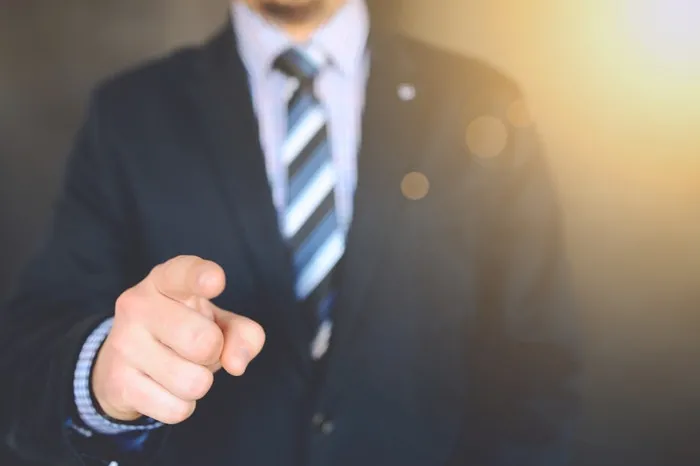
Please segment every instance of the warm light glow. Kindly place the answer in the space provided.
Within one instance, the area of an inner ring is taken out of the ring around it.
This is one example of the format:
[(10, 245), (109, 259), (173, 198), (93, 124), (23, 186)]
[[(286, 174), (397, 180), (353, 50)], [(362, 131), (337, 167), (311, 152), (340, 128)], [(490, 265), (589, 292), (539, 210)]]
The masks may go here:
[(407, 199), (416, 201), (422, 199), (427, 196), (430, 188), (430, 184), (429, 181), (425, 175), (419, 172), (411, 172), (404, 177), (401, 184), (401, 188), (402, 192)]
[[(576, 22), (562, 23), (555, 33), (572, 46), (562, 58), (570, 61), (565, 65), (575, 71), (569, 82), (558, 76), (544, 77), (543, 93), (554, 96), (563, 111), (575, 111), (582, 126), (568, 126), (571, 137), (594, 138), (615, 151), (614, 159), (639, 159), (642, 154), (665, 159), (678, 158), (683, 154), (697, 154), (698, 137), (695, 128), (700, 118), (700, 0), (628, 0), (621, 2), (606, 0), (591, 0), (575, 12), (569, 3), (561, 4), (558, 16), (575, 13)], [(571, 94), (571, 89), (576, 89), (576, 95)]]
[(631, 31), (633, 35), (646, 50), (664, 63), (683, 67), (700, 65), (700, 1), (696, 0), (629, 0), (628, 6)]
[(504, 123), (498, 118), (491, 116), (482, 116), (475, 119), (468, 125), (466, 133), (466, 142), (467, 146), (472, 153), (481, 158), (491, 158), (500, 155), (507, 146), (508, 138), (508, 131)]
[[(475, 119), (466, 130), (466, 143), (472, 154), (482, 158), (497, 157), (506, 146), (508, 133), (513, 128), (527, 127), (535, 123), (548, 152), (554, 157), (572, 164), (581, 163), (597, 172), (618, 163), (615, 173), (652, 180), (661, 178), (659, 167), (653, 165), (646, 169), (642, 160), (663, 161), (665, 167), (693, 160), (700, 163), (700, 0), (449, 0), (450, 8), (440, 13), (431, 2), (409, 2), (416, 27), (424, 28), (423, 38), (492, 63), (516, 79), (527, 101), (504, 102), (508, 111)], [(570, 170), (575, 181), (580, 174), (578, 168)]]
[(508, 120), (510, 124), (517, 128), (525, 128), (530, 126), (533, 124), (533, 120), (526, 103), (522, 99), (518, 99), (509, 106), (507, 113)]

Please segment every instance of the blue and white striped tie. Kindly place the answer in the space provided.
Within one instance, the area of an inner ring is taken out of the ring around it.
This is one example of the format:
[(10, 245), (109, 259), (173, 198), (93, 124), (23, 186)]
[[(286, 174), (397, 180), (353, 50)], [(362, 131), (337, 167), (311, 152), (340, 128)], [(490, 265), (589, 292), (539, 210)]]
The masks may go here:
[(326, 114), (323, 107), (314, 94), (314, 80), (321, 66), (325, 64), (322, 56), (309, 50), (290, 49), (277, 59), (275, 67), (290, 77), (288, 101), (288, 130), (282, 150), (282, 159), (287, 169), (288, 179), (287, 205), (282, 222), (283, 233), (291, 248), (296, 274), (296, 295), (306, 309), (314, 310), (318, 319), (317, 335), (312, 344), (311, 352), (314, 359), (320, 359), (327, 351), (332, 329), (330, 310), (334, 296), (333, 276), (336, 268), (345, 250), (345, 236), (336, 216), (335, 188), (337, 177), (329, 145)]

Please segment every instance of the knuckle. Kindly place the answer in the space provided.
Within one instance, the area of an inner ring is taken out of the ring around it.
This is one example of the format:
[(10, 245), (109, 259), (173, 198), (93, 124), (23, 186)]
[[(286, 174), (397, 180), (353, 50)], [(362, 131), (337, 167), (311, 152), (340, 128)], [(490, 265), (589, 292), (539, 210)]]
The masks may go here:
[(223, 335), (216, 325), (212, 323), (211, 325), (202, 326), (192, 330), (189, 339), (189, 356), (193, 362), (198, 362), (202, 364), (207, 364), (215, 362), (219, 358), (223, 344)]
[(137, 361), (143, 356), (139, 354), (140, 340), (142, 332), (132, 326), (123, 326), (115, 324), (110, 333), (101, 351), (109, 354), (115, 364), (125, 365), (129, 361)]
[(139, 285), (129, 289), (120, 295), (115, 302), (115, 318), (121, 321), (130, 322), (139, 321), (143, 319), (147, 309), (147, 305), (152, 298), (147, 286)]
[(163, 410), (160, 421), (166, 424), (172, 425), (180, 423), (189, 418), (193, 413), (196, 406), (194, 402), (188, 402), (177, 400), (166, 405)]
[(166, 263), (173, 264), (185, 264), (190, 262), (195, 259), (195, 256), (181, 254), (176, 256)]
[(185, 394), (188, 399), (197, 400), (201, 399), (209, 392), (214, 380), (213, 374), (208, 370), (202, 367), (187, 376), (183, 377), (184, 390)]
[(111, 350), (111, 352), (119, 358), (126, 358), (128, 355), (132, 346), (128, 343), (127, 338), (128, 334), (120, 332), (114, 332), (110, 335), (109, 344), (105, 346), (105, 350)]
[(130, 289), (121, 294), (117, 299), (115, 303), (115, 316), (130, 319), (140, 306), (140, 298), (134, 289)]
[(180, 255), (169, 261), (166, 264), (170, 267), (168, 267), (171, 272), (176, 269), (182, 270), (187, 269), (191, 267), (197, 263), (199, 259), (196, 256)]
[(149, 278), (151, 278), (160, 274), (162, 274), (168, 263), (166, 262), (167, 263), (162, 263), (155, 266), (151, 269), (151, 272)]
[(175, 259), (169, 261), (162, 264), (156, 266), (153, 270), (153, 274), (157, 282), (161, 284), (170, 284), (173, 280), (174, 270), (178, 263)]

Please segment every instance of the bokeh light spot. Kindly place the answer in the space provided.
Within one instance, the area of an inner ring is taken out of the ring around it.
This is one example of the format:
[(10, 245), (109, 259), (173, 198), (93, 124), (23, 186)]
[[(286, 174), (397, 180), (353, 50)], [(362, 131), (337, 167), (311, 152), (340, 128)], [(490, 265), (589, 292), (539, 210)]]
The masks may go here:
[(406, 198), (410, 200), (420, 200), (427, 196), (430, 188), (430, 184), (428, 178), (423, 174), (419, 172), (412, 172), (404, 176), (401, 185), (401, 191)]
[(405, 83), (400, 85), (397, 89), (397, 93), (399, 97), (402, 101), (410, 101), (414, 99), (416, 95), (416, 87), (411, 84)]
[(511, 124), (512, 125), (517, 128), (527, 128), (533, 124), (533, 119), (526, 104), (522, 99), (518, 99), (511, 104), (508, 109), (507, 114), (508, 119)]
[(466, 142), (469, 149), (472, 153), (482, 158), (491, 158), (500, 155), (506, 147), (508, 139), (508, 131), (505, 125), (500, 119), (490, 116), (482, 116), (473, 120), (468, 126), (466, 136)]

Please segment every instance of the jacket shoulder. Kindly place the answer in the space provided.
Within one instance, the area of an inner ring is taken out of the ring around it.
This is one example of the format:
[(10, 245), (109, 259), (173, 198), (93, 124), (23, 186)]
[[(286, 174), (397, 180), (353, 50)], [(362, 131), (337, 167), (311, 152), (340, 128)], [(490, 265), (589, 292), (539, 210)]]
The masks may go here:
[(92, 93), (92, 105), (97, 106), (118, 117), (124, 111), (133, 115), (135, 107), (145, 112), (150, 106), (161, 106), (173, 101), (176, 96), (182, 96), (184, 91), (192, 84), (202, 66), (204, 51), (203, 46), (192, 46), (177, 49), (169, 53), (138, 64), (109, 76), (97, 84)]
[(480, 165), (501, 169), (518, 168), (540, 159), (541, 143), (535, 125), (530, 116), (528, 106), (516, 80), (492, 64), (482, 59), (463, 55), (455, 51), (413, 39), (406, 39), (406, 45), (415, 67), (414, 72), (418, 84), (428, 95), (426, 107), (441, 125), (460, 142)]
[(519, 98), (521, 93), (517, 82), (507, 73), (488, 61), (418, 39), (405, 37), (404, 42), (412, 60), (416, 65), (416, 72), (422, 81), (441, 93), (449, 93), (458, 98), (468, 93), (470, 99), (481, 98), (492, 101), (512, 101)]

